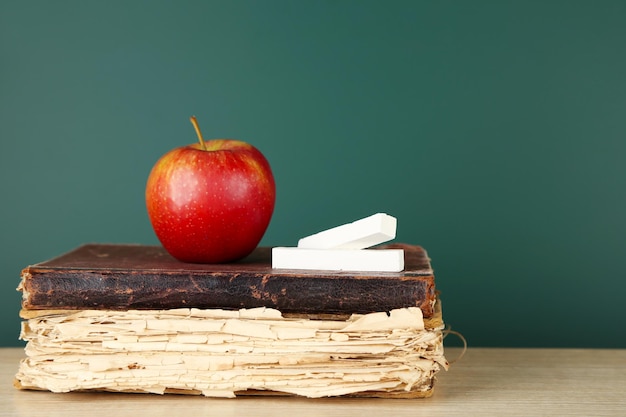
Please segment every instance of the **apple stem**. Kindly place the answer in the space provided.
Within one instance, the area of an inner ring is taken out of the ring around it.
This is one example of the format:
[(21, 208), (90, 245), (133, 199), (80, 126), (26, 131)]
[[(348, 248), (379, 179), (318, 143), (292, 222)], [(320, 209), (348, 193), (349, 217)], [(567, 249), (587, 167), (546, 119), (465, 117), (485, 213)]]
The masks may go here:
[(195, 116), (191, 116), (190, 119), (191, 122), (194, 127), (195, 130), (202, 148), (202, 149), (206, 151), (207, 149), (206, 145), (199, 127), (199, 125)]

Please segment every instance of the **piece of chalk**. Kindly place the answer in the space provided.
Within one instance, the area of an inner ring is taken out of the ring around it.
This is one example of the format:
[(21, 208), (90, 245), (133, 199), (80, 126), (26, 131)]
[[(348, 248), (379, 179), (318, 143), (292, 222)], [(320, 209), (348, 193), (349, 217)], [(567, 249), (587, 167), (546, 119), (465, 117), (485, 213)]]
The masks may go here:
[(272, 252), (272, 268), (281, 269), (293, 269), (316, 270), (386, 272), (401, 272), (404, 268), (404, 251), (400, 249), (311, 249), (291, 247), (273, 247)]
[(389, 215), (382, 213), (378, 213), (371, 216), (346, 224), (322, 231), (318, 233), (302, 238), (298, 242), (298, 248), (319, 249), (365, 249), (396, 238), (397, 219)]

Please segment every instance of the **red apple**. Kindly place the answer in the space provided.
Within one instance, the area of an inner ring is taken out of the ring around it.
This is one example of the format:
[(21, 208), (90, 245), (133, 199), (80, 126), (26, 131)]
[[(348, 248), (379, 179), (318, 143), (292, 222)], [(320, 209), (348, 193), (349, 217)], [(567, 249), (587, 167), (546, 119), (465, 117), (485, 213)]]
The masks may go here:
[(269, 163), (260, 151), (250, 144), (238, 140), (218, 139), (204, 141), (195, 117), (190, 117), (200, 142), (170, 150), (157, 161), (148, 177), (145, 195), (148, 215), (154, 230), (163, 247), (174, 257), (181, 261), (197, 263), (223, 263), (238, 260), (252, 252), (259, 243), (269, 224), (275, 205), (275, 182)]

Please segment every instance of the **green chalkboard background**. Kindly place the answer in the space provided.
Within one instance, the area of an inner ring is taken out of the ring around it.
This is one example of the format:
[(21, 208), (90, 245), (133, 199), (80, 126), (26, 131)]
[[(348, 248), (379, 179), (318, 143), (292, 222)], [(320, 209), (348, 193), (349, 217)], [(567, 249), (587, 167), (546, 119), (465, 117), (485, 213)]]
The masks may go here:
[(471, 346), (529, 346), (626, 347), (626, 269), (623, 262), (626, 240), (626, 1), (294, 1), (16, 1), (0, 2), (0, 315), (0, 345), (18, 346), (20, 294), (15, 291), (22, 267), (57, 255), (85, 242), (119, 242), (158, 243), (147, 219), (143, 197), (146, 176), (156, 159), (171, 148), (196, 141), (188, 116), (196, 114), (207, 137), (231, 137), (249, 141), (263, 151), (273, 167), (278, 189), (276, 211), (262, 244), (295, 245), (300, 237), (381, 211), (398, 217), (398, 240), (423, 245), (432, 257), (447, 323), (466, 336)]

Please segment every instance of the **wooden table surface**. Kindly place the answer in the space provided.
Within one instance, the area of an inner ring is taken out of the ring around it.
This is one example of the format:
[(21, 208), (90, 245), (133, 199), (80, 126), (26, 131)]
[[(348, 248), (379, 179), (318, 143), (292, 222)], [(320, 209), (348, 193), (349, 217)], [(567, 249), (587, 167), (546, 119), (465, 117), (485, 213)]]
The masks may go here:
[[(322, 399), (310, 399), (293, 397), (242, 397), (235, 399), (213, 399), (192, 396), (139, 394), (87, 393), (53, 394), (48, 392), (20, 391), (13, 387), (13, 377), (24, 354), (21, 348), (0, 348), (0, 416), (91, 417), (113, 417), (129, 415), (139, 417), (216, 415), (221, 417), (234, 416), (353, 416), (477, 416), (482, 415), (505, 416), (626, 416), (626, 350), (556, 349), (516, 349), (472, 348), (446, 372), (440, 372), (434, 395), (430, 398), (407, 400), (334, 398)], [(459, 349), (446, 349), (446, 356), (452, 361), (459, 353)]]

